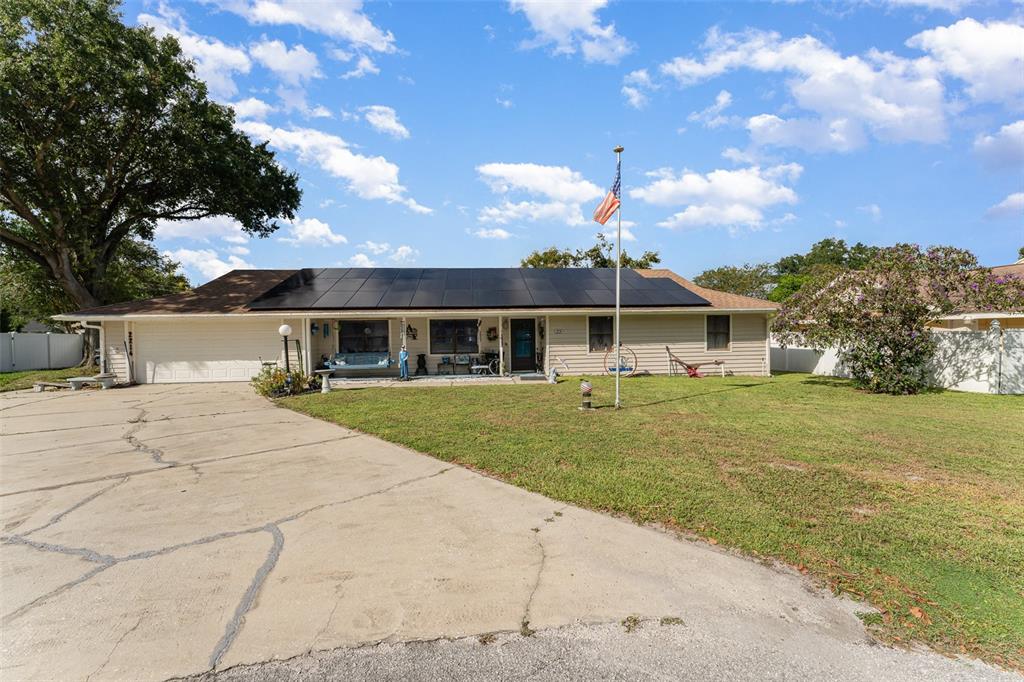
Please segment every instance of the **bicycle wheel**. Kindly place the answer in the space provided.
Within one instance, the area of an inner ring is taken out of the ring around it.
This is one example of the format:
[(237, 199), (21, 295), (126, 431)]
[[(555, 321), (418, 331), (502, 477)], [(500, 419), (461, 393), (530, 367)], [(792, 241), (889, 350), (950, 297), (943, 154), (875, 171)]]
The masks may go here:
[[(632, 376), (638, 371), (638, 360), (635, 352), (627, 346), (624, 345), (620, 347), (620, 365), (618, 369), (618, 375), (627, 377)], [(615, 355), (614, 348), (610, 348), (605, 354), (604, 363), (604, 373), (615, 376), (616, 370), (614, 365), (615, 359)]]

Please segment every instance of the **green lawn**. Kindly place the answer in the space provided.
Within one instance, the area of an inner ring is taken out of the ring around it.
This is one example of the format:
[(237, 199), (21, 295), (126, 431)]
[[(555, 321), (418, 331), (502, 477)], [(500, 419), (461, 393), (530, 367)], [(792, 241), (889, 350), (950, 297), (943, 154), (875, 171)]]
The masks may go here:
[(594, 379), (597, 412), (579, 413), (578, 381), (571, 379), (556, 385), (506, 385), (342, 390), (329, 395), (311, 394), (282, 400), (288, 407), (396, 442), (443, 459), (483, 470), (518, 486), (585, 507), (628, 515), (639, 522), (657, 522), (754, 555), (776, 557), (815, 576), (836, 591), (863, 597), (883, 612), (868, 623), (886, 642), (924, 641), (946, 652), (965, 652), (1024, 670), (1024, 398), (942, 392), (900, 397), (865, 394), (841, 380), (791, 374), (769, 379), (739, 377), (699, 379), (652, 377), (623, 380), (625, 409), (611, 410), (612, 380)]
[(74, 367), (65, 369), (51, 370), (32, 370), (0, 373), (0, 392), (32, 388), (35, 381), (49, 381), (53, 382), (62, 381), (69, 377), (84, 376), (92, 376), (98, 372), (96, 367)]

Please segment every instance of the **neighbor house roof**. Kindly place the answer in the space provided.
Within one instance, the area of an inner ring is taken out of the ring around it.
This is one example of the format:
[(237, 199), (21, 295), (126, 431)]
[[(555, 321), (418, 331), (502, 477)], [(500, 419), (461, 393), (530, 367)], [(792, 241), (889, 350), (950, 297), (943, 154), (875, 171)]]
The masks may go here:
[(782, 307), (777, 303), (770, 301), (731, 293), (723, 292), (699, 286), (668, 269), (637, 269), (637, 273), (644, 277), (653, 278), (668, 278), (707, 300), (713, 308), (764, 310), (774, 310)]
[[(166, 315), (270, 314), (279, 311), (348, 311), (517, 309), (612, 308), (615, 302), (615, 273), (613, 269), (452, 268), (446, 269), (408, 268), (327, 268), (290, 270), (234, 270), (191, 291), (147, 300), (120, 303), (78, 311), (58, 317), (67, 320), (129, 316)], [(666, 269), (638, 270), (622, 269), (622, 307), (629, 309), (686, 308), (770, 311), (778, 307), (775, 303), (700, 287)]]
[[(937, 319), (981, 319), (994, 317), (1007, 318), (1018, 318), (1024, 316), (1022, 312), (985, 310), (973, 307), (966, 307), (952, 314), (942, 316)], [(1024, 258), (1013, 264), (990, 267), (991, 274), (997, 277), (1006, 278), (1024, 279)]]

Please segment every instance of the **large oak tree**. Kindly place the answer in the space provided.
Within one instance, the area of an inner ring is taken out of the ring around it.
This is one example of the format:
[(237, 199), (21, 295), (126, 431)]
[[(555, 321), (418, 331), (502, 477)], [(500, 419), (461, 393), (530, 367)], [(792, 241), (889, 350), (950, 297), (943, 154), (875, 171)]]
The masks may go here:
[(192, 220), (210, 216), (232, 216), (250, 235), (265, 236), (278, 229), (275, 218), (293, 218), (301, 200), (296, 176), (282, 169), (264, 143), (256, 145), (234, 127), (233, 110), (212, 101), (173, 37), (156, 38), (149, 28), (125, 26), (113, 0), (4, 0), (0, 5), (0, 239), (9, 249), (39, 266), (79, 308), (113, 302), (123, 290), (111, 265), (126, 254), (124, 244), (151, 241), (158, 221)]

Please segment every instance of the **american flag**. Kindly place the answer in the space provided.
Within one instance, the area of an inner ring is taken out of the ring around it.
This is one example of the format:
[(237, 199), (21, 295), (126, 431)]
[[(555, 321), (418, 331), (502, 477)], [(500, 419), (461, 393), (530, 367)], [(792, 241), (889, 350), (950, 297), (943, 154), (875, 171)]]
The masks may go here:
[(606, 223), (620, 206), (620, 191), (621, 159), (617, 163), (616, 175), (611, 189), (593, 214), (593, 219), (602, 225)]

